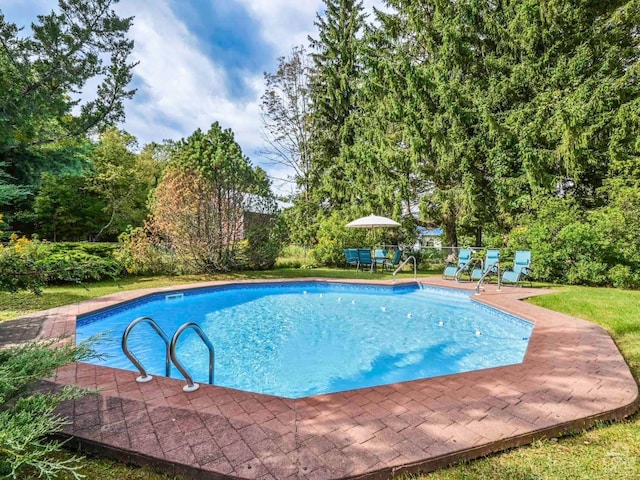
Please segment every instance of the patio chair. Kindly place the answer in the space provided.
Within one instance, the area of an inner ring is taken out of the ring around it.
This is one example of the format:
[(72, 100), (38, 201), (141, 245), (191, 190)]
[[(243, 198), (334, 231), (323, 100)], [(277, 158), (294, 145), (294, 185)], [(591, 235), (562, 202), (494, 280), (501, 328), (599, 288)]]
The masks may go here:
[(357, 270), (361, 266), (369, 266), (372, 270), (373, 268), (373, 259), (372, 261), (371, 251), (368, 249), (357, 249), (358, 259), (358, 265)]
[(521, 281), (526, 279), (532, 287), (532, 283), (530, 279), (531, 269), (530, 267), (531, 263), (531, 251), (516, 251), (514, 259), (513, 269), (504, 271), (502, 278), (502, 283), (509, 283), (515, 285), (519, 285)]
[(400, 264), (402, 257), (403, 251), (401, 250), (396, 250), (392, 259), (391, 260), (387, 259), (383, 260), (382, 265), (383, 269), (390, 269), (388, 270), (394, 269)]
[(348, 268), (350, 266), (354, 266), (358, 269), (358, 250), (356, 249), (343, 249), (344, 254), (346, 263), (345, 264), (345, 268)]
[(500, 251), (496, 249), (489, 249), (486, 253), (484, 262), (481, 261), (480, 268), (474, 268), (471, 272), (470, 277), (471, 281), (478, 281), (484, 277), (486, 279), (494, 275), (497, 275), (499, 263), (500, 255)]
[(375, 266), (376, 269), (379, 265), (383, 266), (385, 259), (386, 261), (387, 250), (385, 249), (375, 249), (374, 252), (373, 259)]
[(468, 272), (471, 265), (471, 260), (472, 250), (466, 248), (459, 251), (457, 264), (449, 263), (445, 268), (443, 272), (443, 278), (457, 279), (462, 272)]

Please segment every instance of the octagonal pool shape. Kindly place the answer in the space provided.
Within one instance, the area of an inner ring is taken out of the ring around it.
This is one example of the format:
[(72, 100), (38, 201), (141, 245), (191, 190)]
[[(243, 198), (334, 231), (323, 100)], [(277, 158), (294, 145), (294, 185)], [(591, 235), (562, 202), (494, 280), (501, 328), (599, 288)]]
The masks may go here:
[[(152, 317), (169, 337), (185, 322), (197, 322), (215, 347), (215, 385), (259, 393), (296, 398), (508, 365), (522, 362), (533, 327), (532, 323), (473, 301), (468, 292), (416, 285), (384, 286), (314, 282), (284, 282), (263, 284), (235, 285), (154, 294), (101, 311), (79, 316), (77, 323), (76, 340), (81, 341), (97, 334), (103, 334), (95, 349), (105, 357), (96, 364), (131, 370), (135, 368), (121, 350), (120, 341), (124, 330), (131, 321), (142, 316)], [(147, 323), (142, 323), (132, 330), (128, 346), (151, 375), (164, 375), (165, 346), (162, 340)], [(208, 351), (195, 333), (187, 330), (177, 343), (177, 356), (197, 382), (206, 383), (208, 379)], [(183, 378), (174, 366), (171, 377)]]

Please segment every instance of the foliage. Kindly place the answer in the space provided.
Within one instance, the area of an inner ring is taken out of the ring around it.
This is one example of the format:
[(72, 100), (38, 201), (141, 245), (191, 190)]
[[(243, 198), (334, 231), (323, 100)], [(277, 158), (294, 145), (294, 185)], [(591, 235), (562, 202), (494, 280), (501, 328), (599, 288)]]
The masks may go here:
[(29, 233), (34, 232), (34, 223), (44, 219), (34, 217), (32, 203), (42, 173), (79, 176), (87, 163), (87, 155), (90, 143), (86, 137), (124, 118), (124, 101), (132, 97), (135, 91), (128, 88), (134, 65), (128, 59), (134, 43), (126, 38), (132, 18), (121, 18), (110, 8), (119, 0), (59, 0), (57, 10), (39, 16), (25, 35), (23, 29), (10, 21), (0, 11), (0, 207), (6, 215), (5, 219), (14, 230)]
[(362, 0), (325, 0), (325, 11), (323, 16), (318, 14), (315, 23), (318, 29), (318, 39), (309, 38), (312, 50), (313, 67), (310, 82), (312, 107), (311, 128), (312, 164), (310, 183), (317, 203), (323, 203), (330, 208), (341, 208), (350, 204), (354, 193), (349, 174), (355, 167), (351, 151), (355, 138), (357, 99), (361, 74), (361, 66), (358, 53), (360, 42), (359, 38), (365, 26)]
[(306, 199), (309, 191), (310, 151), (309, 139), (311, 130), (310, 121), (311, 110), (309, 81), (310, 71), (309, 59), (304, 47), (299, 46), (293, 48), (288, 58), (279, 57), (276, 73), (264, 73), (266, 89), (261, 98), (261, 107), (264, 130), (263, 136), (269, 146), (262, 153), (275, 164), (281, 165), (294, 172), (293, 180), (296, 186), (301, 192), (302, 197)]
[[(151, 231), (169, 244), (181, 263), (191, 272), (211, 272), (242, 268), (240, 243), (251, 230), (247, 214), (275, 215), (275, 203), (269, 190), (269, 183), (263, 170), (253, 167), (248, 159), (243, 155), (230, 130), (223, 130), (216, 121), (205, 134), (199, 129), (188, 138), (177, 143), (171, 154), (171, 162), (166, 166), (162, 179), (155, 192), (151, 207), (152, 217), (150, 224)], [(252, 249), (262, 249), (272, 238), (269, 231), (273, 226), (270, 221), (262, 226), (267, 230), (260, 236), (253, 234)], [(270, 252), (266, 261), (272, 264), (275, 259)]]
[(93, 168), (88, 178), (89, 189), (105, 202), (105, 222), (95, 236), (96, 241), (109, 232), (113, 235), (123, 231), (128, 225), (141, 226), (147, 214), (146, 203), (149, 192), (156, 178), (156, 174), (147, 157), (143, 157), (144, 165), (139, 161), (139, 156), (135, 155), (132, 151), (137, 145), (135, 138), (125, 132), (112, 128), (105, 131), (102, 135), (92, 154)]
[(36, 254), (37, 248), (34, 243), (24, 237), (19, 238), (13, 234), (10, 243), (6, 246), (0, 245), (0, 291), (16, 292), (20, 290), (30, 290), (35, 293), (40, 293), (41, 288), (44, 284), (44, 279), (41, 271), (36, 263)]
[(115, 244), (61, 243), (52, 243), (30, 240), (25, 237), (18, 237), (14, 235), (8, 245), (0, 248), (0, 290), (13, 291), (28, 290), (39, 293), (43, 285), (70, 282), (80, 283), (88, 281), (96, 281), (108, 278), (118, 278), (122, 273), (122, 264), (114, 257)]
[(334, 212), (330, 216), (323, 219), (320, 223), (318, 234), (318, 242), (314, 247), (312, 253), (313, 258), (320, 264), (325, 265), (341, 266), (345, 264), (344, 248), (369, 248), (370, 243), (369, 232), (364, 229), (349, 229), (344, 226), (353, 218), (347, 218), (343, 216), (338, 212)]
[(95, 281), (107, 278), (118, 278), (122, 272), (122, 268), (119, 262), (114, 258), (103, 258), (80, 251), (76, 250), (71, 250), (61, 253), (48, 253), (44, 248), (45, 252), (39, 254), (40, 258), (36, 262), (36, 267), (44, 278), (45, 282), (49, 284), (64, 282), (75, 282), (80, 283), (88, 281)]
[(125, 132), (114, 129), (107, 129), (87, 154), (88, 164), (82, 171), (69, 174), (42, 173), (40, 187), (33, 203), (37, 233), (40, 237), (56, 241), (96, 240), (103, 238), (113, 239), (128, 226), (141, 226), (148, 212), (146, 204), (149, 193), (157, 184), (161, 168), (154, 154), (158, 146), (153, 145), (145, 147), (141, 153), (136, 154), (132, 151), (136, 146), (135, 138)]
[(50, 239), (55, 242), (60, 241), (87, 240), (98, 232), (101, 226), (107, 222), (104, 211), (107, 207), (106, 202), (98, 195), (90, 190), (86, 177), (77, 175), (55, 175), (47, 173), (43, 173), (39, 192), (34, 200), (33, 208), (36, 218), (38, 233), (44, 238)]
[[(31, 25), (33, 35), (22, 37), (20, 28), (0, 15), (0, 67), (2, 71), (0, 78), (0, 160), (12, 158), (6, 154), (16, 149), (45, 144), (69, 137), (80, 136), (95, 128), (121, 120), (124, 115), (123, 101), (133, 96), (134, 91), (127, 89), (134, 65), (127, 61), (133, 47), (133, 42), (125, 38), (133, 19), (118, 17), (111, 7), (119, 0), (67, 0), (58, 2), (58, 11), (38, 16), (38, 22)], [(76, 93), (84, 91), (95, 82), (95, 95), (79, 99)], [(79, 113), (72, 116), (72, 110)]]
[(240, 250), (239, 257), (242, 268), (254, 270), (272, 269), (281, 251), (283, 242), (284, 232), (284, 224), (279, 217), (274, 214), (270, 215), (247, 212), (245, 215), (245, 239), (240, 243), (239, 250)]
[(521, 217), (521, 225), (512, 230), (509, 240), (509, 247), (515, 249), (529, 249), (533, 251), (533, 275), (536, 279), (572, 284), (595, 285), (613, 285), (626, 288), (640, 287), (639, 242), (632, 231), (640, 212), (640, 196), (636, 189), (624, 188), (617, 192), (610, 190), (614, 197), (608, 206), (585, 214), (573, 199), (554, 198), (543, 202), (537, 206), (535, 214)]
[[(636, 81), (639, 64), (635, 31), (640, 13), (632, 1), (598, 2), (484, 2), (473, 0), (450, 2), (389, 0), (363, 32), (365, 15), (359, 2), (327, 0), (325, 13), (317, 19), (318, 39), (311, 39), (314, 66), (311, 84), (312, 110), (312, 198), (326, 210), (345, 209), (355, 205), (378, 213), (392, 211), (394, 217), (412, 217), (420, 204), (420, 217), (413, 223), (443, 227), (447, 244), (456, 246), (462, 236), (475, 235), (474, 245), (482, 245), (483, 231), (498, 239), (519, 223), (519, 216), (534, 214), (535, 205), (557, 196), (571, 196), (584, 217), (612, 200), (599, 192), (610, 189), (615, 178), (630, 186), (638, 186), (640, 84)], [(585, 275), (596, 275), (590, 282), (603, 282), (602, 265), (610, 265), (609, 258), (598, 258), (599, 267), (576, 266), (572, 281), (585, 282)], [(585, 257), (598, 257), (591, 248)], [(602, 253), (605, 257), (611, 253), (608, 247)]]
[(59, 451), (62, 446), (61, 442), (48, 440), (46, 436), (59, 432), (66, 420), (55, 413), (56, 407), (66, 400), (74, 399), (86, 393), (73, 385), (56, 392), (37, 391), (37, 380), (49, 376), (59, 367), (71, 362), (86, 359), (92, 356), (90, 346), (86, 344), (75, 346), (66, 341), (61, 345), (56, 346), (60, 338), (43, 343), (29, 343), (18, 347), (0, 350), (0, 424), (4, 425), (0, 433), (0, 474), (4, 478), (23, 478), (28, 472), (34, 472), (40, 478), (55, 478), (59, 473), (67, 472), (78, 478), (79, 459), (75, 457), (62, 460), (56, 459), (52, 454)]
[(319, 224), (313, 220), (318, 217), (320, 209), (315, 201), (306, 201), (299, 197), (296, 198), (292, 207), (285, 209), (282, 213), (282, 218), (285, 223), (289, 241), (295, 244), (304, 245), (310, 247), (316, 242), (318, 228)]
[(115, 257), (120, 263), (128, 274), (135, 275), (151, 275), (166, 274), (171, 275), (179, 272), (175, 257), (167, 246), (165, 242), (158, 241), (157, 237), (150, 235), (148, 231), (141, 227), (130, 229), (119, 236), (119, 248), (115, 253)]

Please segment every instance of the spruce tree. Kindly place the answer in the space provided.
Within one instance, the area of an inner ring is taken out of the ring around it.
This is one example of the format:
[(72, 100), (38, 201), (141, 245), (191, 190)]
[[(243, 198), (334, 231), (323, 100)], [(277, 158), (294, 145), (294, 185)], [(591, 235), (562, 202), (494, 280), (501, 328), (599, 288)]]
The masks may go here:
[(323, 15), (318, 14), (315, 24), (318, 29), (318, 39), (309, 38), (313, 52), (312, 56), (314, 67), (311, 79), (312, 115), (312, 184), (318, 199), (333, 208), (341, 208), (351, 202), (350, 172), (353, 167), (351, 150), (354, 144), (361, 67), (359, 55), (359, 38), (364, 26), (365, 18), (362, 1), (350, 0), (325, 0), (326, 9)]

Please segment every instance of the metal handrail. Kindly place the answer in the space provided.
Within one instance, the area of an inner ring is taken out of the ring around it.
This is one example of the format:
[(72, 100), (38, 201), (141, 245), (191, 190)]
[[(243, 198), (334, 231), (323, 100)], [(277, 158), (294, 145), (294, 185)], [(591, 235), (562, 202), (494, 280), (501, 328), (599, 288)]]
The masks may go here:
[(141, 375), (135, 379), (140, 383), (145, 383), (152, 380), (152, 376), (147, 374), (146, 370), (136, 356), (128, 349), (128, 340), (130, 333), (135, 326), (143, 322), (149, 323), (159, 336), (164, 340), (166, 349), (165, 358), (165, 376), (170, 377), (170, 341), (167, 335), (157, 323), (150, 317), (138, 317), (131, 322), (124, 331), (122, 338), (122, 349), (124, 353), (139, 371)]
[(401, 270), (403, 266), (407, 264), (410, 260), (413, 260), (414, 268), (414, 280), (417, 280), (417, 262), (414, 256), (410, 256), (402, 262), (396, 269), (393, 273), (392, 279), (392, 283), (394, 283), (396, 274)]
[(494, 272), (494, 267), (497, 271), (497, 275), (498, 281), (497, 291), (501, 291), (501, 282), (500, 267), (500, 263), (498, 260), (492, 267), (483, 272), (476, 286), (476, 295), (480, 295), (480, 288), (482, 283), (487, 275)]
[(181, 334), (186, 330), (190, 328), (194, 329), (209, 350), (209, 384), (213, 384), (214, 347), (213, 346), (204, 332), (198, 324), (194, 322), (187, 322), (179, 327), (173, 335), (170, 345), (170, 355), (171, 359), (181, 373), (185, 378), (188, 384), (183, 387), (183, 391), (190, 392), (197, 390), (199, 387), (199, 383), (194, 383), (191, 376), (177, 358), (176, 353), (176, 348), (177, 342)]

